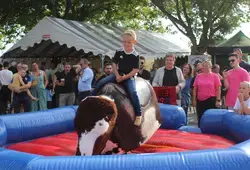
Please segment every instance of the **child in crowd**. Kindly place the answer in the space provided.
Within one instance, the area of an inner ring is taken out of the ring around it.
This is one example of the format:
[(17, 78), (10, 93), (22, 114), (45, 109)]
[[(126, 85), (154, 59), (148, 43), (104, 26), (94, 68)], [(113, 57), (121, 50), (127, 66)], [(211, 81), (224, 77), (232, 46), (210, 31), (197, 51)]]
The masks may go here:
[(12, 89), (19, 91), (19, 92), (26, 91), (28, 96), (33, 100), (36, 101), (39, 100), (33, 96), (32, 95), (29, 89), (21, 89), (22, 86), (25, 86), (24, 81), (23, 83), (22, 77), (24, 77), (26, 73), (25, 70), (21, 70), (20, 72), (14, 74), (13, 77), (13, 78), (10, 85), (9, 85), (11, 90)]
[(235, 111), (240, 114), (250, 114), (250, 82), (244, 81), (240, 83), (240, 86), (238, 95), (234, 108)]
[(136, 118), (134, 123), (136, 126), (140, 126), (142, 117), (141, 114), (141, 108), (138, 95), (137, 94), (135, 82), (135, 78), (134, 77), (139, 70), (139, 56), (137, 52), (135, 51), (134, 47), (137, 41), (136, 40), (136, 33), (132, 30), (128, 30), (123, 33), (122, 38), (123, 48), (117, 50), (114, 56), (113, 61), (113, 74), (101, 80), (96, 86), (92, 93), (93, 95), (97, 95), (98, 91), (106, 84), (112, 82), (123, 83), (130, 97), (132, 103), (135, 110)]

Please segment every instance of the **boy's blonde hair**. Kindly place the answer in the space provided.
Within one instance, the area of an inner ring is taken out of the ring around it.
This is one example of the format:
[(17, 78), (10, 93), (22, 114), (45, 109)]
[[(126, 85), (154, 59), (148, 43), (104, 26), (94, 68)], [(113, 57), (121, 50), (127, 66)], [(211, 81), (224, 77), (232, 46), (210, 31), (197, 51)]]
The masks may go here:
[(250, 88), (250, 82), (246, 81), (244, 81), (239, 84), (247, 84), (248, 88)]
[(133, 30), (127, 30), (122, 34), (124, 35), (128, 35), (133, 37), (135, 41), (136, 40), (137, 40), (136, 32)]

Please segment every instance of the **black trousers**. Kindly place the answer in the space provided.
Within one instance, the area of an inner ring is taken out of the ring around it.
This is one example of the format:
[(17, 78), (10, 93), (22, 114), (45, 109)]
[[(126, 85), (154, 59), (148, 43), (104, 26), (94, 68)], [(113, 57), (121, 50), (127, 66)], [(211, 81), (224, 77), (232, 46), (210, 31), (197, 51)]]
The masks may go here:
[(197, 106), (196, 110), (197, 109), (198, 125), (200, 128), (200, 121), (202, 117), (202, 116), (206, 110), (211, 109), (212, 109), (216, 108), (216, 97), (211, 97), (203, 101), (197, 100)]
[(12, 101), (11, 100), (11, 92), (8, 88), (8, 86), (4, 85), (1, 87), (0, 94), (0, 114), (6, 114), (7, 109), (8, 105), (8, 102)]
[(24, 110), (24, 112), (30, 112), (31, 108), (31, 102), (29, 97), (27, 96), (22, 96), (14, 95), (13, 97), (13, 101), (12, 106), (14, 109), (14, 113), (20, 113), (21, 104), (22, 106), (23, 104)]
[(91, 96), (91, 91), (85, 91), (83, 92), (79, 92), (79, 103), (85, 98), (89, 96)]
[(59, 106), (59, 95), (57, 91), (52, 97), (51, 108), (58, 108)]

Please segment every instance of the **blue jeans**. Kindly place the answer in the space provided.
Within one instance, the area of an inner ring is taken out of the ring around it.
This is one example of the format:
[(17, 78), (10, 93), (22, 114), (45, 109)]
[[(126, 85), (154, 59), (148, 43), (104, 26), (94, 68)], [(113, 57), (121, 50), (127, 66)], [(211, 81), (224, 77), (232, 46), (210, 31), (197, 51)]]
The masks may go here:
[[(130, 98), (132, 104), (135, 110), (136, 117), (137, 116), (141, 116), (141, 108), (138, 95), (137, 94), (135, 80), (134, 78), (130, 78), (130, 79), (125, 80), (122, 82), (121, 82), (124, 86)], [(109, 83), (116, 83), (116, 78), (114, 74), (111, 75), (99, 81), (92, 93), (93, 96), (97, 95), (98, 91), (105, 85)]]
[(181, 106), (185, 112), (187, 117), (188, 114), (188, 108), (190, 104), (190, 97), (185, 95), (182, 95), (181, 98)]

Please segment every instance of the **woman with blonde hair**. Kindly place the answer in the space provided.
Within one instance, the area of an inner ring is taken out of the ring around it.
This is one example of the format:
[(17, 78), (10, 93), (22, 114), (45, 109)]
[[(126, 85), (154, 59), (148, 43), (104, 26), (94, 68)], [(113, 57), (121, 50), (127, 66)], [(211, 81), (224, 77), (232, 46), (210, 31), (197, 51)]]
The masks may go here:
[(206, 110), (215, 108), (221, 106), (221, 84), (219, 76), (211, 71), (212, 67), (212, 63), (207, 60), (202, 63), (203, 69), (203, 73), (198, 74), (196, 78), (193, 87), (194, 85), (193, 96), (193, 104), (197, 109), (198, 123), (199, 128), (200, 126), (200, 121), (203, 114)]
[(31, 92), (33, 96), (39, 99), (38, 101), (32, 101), (31, 106), (31, 111), (46, 110), (47, 108), (47, 96), (46, 87), (48, 83), (47, 78), (47, 77), (44, 71), (40, 70), (38, 64), (35, 62), (33, 62), (32, 65), (32, 70), (31, 74), (32, 78)]

